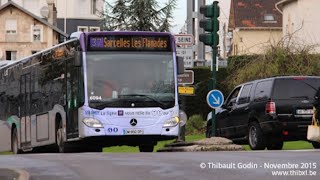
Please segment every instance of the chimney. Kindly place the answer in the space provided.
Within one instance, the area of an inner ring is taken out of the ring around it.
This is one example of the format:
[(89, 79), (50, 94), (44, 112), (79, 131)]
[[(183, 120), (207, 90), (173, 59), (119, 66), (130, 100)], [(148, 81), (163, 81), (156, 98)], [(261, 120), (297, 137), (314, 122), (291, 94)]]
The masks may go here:
[(54, 0), (47, 0), (48, 7), (49, 9), (49, 13), (48, 22), (53, 25), (56, 26), (57, 26), (57, 10), (55, 6)]

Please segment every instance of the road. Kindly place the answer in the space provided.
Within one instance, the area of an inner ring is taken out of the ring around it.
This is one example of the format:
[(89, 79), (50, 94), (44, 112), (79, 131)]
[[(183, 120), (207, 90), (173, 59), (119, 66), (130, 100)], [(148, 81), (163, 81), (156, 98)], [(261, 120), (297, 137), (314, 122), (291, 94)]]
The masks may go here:
[[(33, 180), (105, 180), (109, 179), (116, 180), (130, 179), (145, 180), (166, 180), (170, 179), (193, 180), (202, 180), (215, 179), (220, 180), (246, 179), (250, 180), (265, 179), (271, 180), (274, 179), (320, 179), (320, 150), (307, 150), (305, 151), (271, 151), (249, 152), (205, 152), (183, 153), (134, 153), (130, 154), (116, 153), (90, 153), (68, 154), (38, 154), (12, 155), (6, 155), (0, 156), (0, 168), (12, 168), (23, 169), (29, 172)], [(287, 171), (291, 171), (291, 176), (273, 176), (271, 171)], [(275, 166), (287, 166), (288, 169), (275, 168)], [(247, 165), (245, 170), (243, 164)], [(299, 166), (294, 170), (295, 165)], [(309, 175), (310, 171), (313, 175)]]

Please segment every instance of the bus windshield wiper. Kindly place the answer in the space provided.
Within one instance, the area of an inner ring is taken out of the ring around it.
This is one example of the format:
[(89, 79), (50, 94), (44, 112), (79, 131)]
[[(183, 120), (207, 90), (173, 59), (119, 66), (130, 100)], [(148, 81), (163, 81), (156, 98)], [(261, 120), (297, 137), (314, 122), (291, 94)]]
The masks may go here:
[(100, 110), (105, 108), (106, 107), (110, 106), (116, 102), (112, 101), (106, 101), (98, 100), (94, 100), (89, 102), (93, 104), (95, 108), (100, 109)]
[(129, 97), (133, 97), (137, 96), (140, 97), (144, 97), (153, 101), (163, 106), (167, 106), (168, 105), (164, 103), (151, 96), (144, 94), (123, 94), (125, 95), (121, 95), (119, 96)]

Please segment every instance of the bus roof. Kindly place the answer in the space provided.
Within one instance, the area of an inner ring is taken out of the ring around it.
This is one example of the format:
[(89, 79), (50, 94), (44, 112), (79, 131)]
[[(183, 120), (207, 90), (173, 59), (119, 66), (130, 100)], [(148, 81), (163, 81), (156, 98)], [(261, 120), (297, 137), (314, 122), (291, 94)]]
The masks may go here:
[(172, 36), (172, 34), (168, 32), (159, 32), (143, 31), (102, 31), (98, 32), (89, 32), (85, 34), (88, 35), (100, 35), (98, 34), (105, 35), (155, 35), (153, 36), (161, 35), (165, 35)]
[(87, 33), (79, 32), (75, 32), (70, 35), (70, 38), (75, 38), (80, 39), (80, 38), (82, 34), (89, 35), (142, 35), (159, 36), (165, 36), (163, 35), (170, 36), (174, 36), (171, 33), (167, 32), (160, 32), (142, 31), (102, 31), (98, 32), (85, 32)]
[(70, 39), (70, 40), (64, 42), (56, 45), (52, 47), (45, 49), (42, 50), (36, 53), (29, 56), (27, 56), (18, 60), (14, 60), (7, 63), (4, 63), (2, 65), (0, 60), (0, 69), (4, 68), (9, 67), (14, 64), (17, 64), (22, 62), (26, 62), (31, 59), (31, 58), (46, 52), (58, 47), (62, 45), (66, 44), (70, 42), (75, 41), (74, 39)]
[(0, 68), (1, 68), (8, 65), (13, 63), (13, 61), (9, 60), (2, 60), (4, 61), (0, 61)]

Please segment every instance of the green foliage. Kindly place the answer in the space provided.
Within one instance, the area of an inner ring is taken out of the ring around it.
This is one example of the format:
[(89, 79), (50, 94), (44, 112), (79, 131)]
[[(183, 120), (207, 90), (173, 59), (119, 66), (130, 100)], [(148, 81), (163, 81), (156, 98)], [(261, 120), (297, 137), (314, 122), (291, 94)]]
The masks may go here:
[[(305, 47), (301, 49), (293, 48), (292, 47), (288, 48), (283, 46), (271, 46), (269, 50), (263, 55), (246, 56), (238, 57), (233, 57), (229, 62), (228, 72), (229, 76), (225, 80), (224, 84), (227, 85), (227, 89), (230, 90), (235, 86), (242, 83), (253, 80), (275, 76), (298, 75), (320, 75), (320, 70), (319, 72), (320, 64), (320, 55), (310, 53), (312, 48)], [(242, 61), (238, 60), (242, 58)]]
[(107, 2), (106, 3), (105, 11), (102, 16), (103, 16), (103, 22), (102, 20), (104, 30), (121, 30), (144, 31), (161, 31), (159, 32), (169, 31), (171, 26), (171, 21), (173, 17), (173, 10), (175, 9), (177, 0), (169, 0), (165, 3), (164, 7), (160, 7), (157, 0), (117, 0), (113, 5)]
[(186, 128), (186, 134), (189, 135), (199, 134), (203, 134), (205, 130), (205, 128), (204, 128), (206, 124), (201, 115), (195, 115), (191, 116), (187, 121)]
[[(209, 89), (209, 82), (212, 77), (212, 73), (209, 67), (195, 67), (195, 68), (190, 69), (194, 71), (195, 80), (194, 81), (195, 92), (195, 96), (180, 96), (181, 103), (183, 104), (183, 108), (189, 117), (193, 115), (200, 114), (202, 117), (206, 117), (209, 112), (211, 110), (206, 101), (206, 97), (208, 93), (211, 89)], [(217, 83), (216, 88), (220, 90), (221, 90), (225, 95), (226, 91), (225, 85), (221, 82), (224, 82), (226, 78), (227, 74), (227, 69), (223, 68), (221, 68), (217, 73)]]

